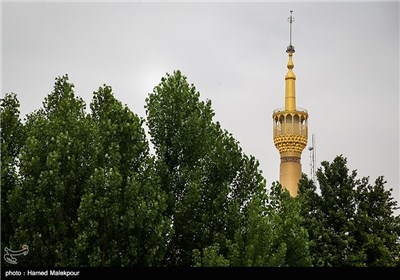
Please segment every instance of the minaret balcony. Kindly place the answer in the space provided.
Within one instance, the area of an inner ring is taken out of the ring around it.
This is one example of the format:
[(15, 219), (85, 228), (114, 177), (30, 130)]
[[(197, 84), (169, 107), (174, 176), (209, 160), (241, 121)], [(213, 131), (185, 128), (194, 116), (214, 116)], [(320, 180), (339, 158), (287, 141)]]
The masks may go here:
[(273, 111), (273, 128), (274, 138), (282, 136), (300, 136), (308, 138), (308, 115), (307, 110), (297, 107), (295, 111), (287, 111), (283, 108), (280, 108)]

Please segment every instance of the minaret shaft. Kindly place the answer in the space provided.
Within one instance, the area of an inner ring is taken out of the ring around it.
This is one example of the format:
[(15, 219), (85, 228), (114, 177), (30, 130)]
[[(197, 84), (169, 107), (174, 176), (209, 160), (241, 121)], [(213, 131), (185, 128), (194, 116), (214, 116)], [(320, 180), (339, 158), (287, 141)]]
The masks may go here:
[(301, 168), (300, 157), (296, 157), (292, 158), (297, 160), (295, 161), (285, 161), (286, 158), (281, 158), (280, 169), (280, 183), (284, 188), (288, 189), (289, 192), (292, 197), (296, 197), (298, 193), (298, 183), (301, 178)]

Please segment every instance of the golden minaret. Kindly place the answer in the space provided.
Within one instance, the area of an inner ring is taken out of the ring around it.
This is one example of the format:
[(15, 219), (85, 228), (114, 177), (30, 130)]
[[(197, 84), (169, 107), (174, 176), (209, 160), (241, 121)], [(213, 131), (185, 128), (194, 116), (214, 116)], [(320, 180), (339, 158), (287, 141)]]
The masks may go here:
[(288, 71), (285, 77), (285, 107), (277, 109), (273, 111), (273, 135), (274, 143), (280, 154), (280, 184), (289, 191), (290, 195), (294, 197), (298, 194), (298, 183), (301, 177), (301, 154), (307, 144), (308, 134), (308, 112), (304, 109), (296, 107), (296, 102), (295, 85), (296, 77), (292, 69), (294, 66), (292, 59), (293, 54), (295, 50), (291, 43), (292, 31), (292, 23), (294, 19), (292, 16), (292, 10), (288, 20), (290, 24), (290, 44), (287, 48), (287, 53), (289, 54)]

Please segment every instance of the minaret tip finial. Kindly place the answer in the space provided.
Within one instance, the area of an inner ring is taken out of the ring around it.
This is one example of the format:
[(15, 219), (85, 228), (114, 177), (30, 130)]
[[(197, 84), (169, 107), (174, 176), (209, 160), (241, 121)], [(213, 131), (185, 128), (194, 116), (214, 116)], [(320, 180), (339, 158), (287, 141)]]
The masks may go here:
[(290, 18), (289, 16), (288, 21), (290, 24), (290, 43), (288, 47), (287, 48), (286, 52), (289, 53), (294, 53), (295, 51), (294, 46), (292, 44), (292, 24), (294, 21), (294, 17), (292, 16), (293, 10), (290, 10)]

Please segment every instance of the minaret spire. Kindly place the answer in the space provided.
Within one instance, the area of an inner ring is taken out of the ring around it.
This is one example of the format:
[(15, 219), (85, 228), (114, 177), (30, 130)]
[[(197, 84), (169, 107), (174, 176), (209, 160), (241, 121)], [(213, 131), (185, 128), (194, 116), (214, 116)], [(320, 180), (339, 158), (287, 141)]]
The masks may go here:
[(288, 111), (295, 111), (296, 109), (295, 83), (296, 77), (293, 71), (292, 70), (294, 66), (292, 59), (293, 54), (295, 51), (294, 47), (292, 44), (292, 23), (294, 22), (294, 18), (292, 15), (293, 11), (291, 9), (290, 13), (290, 17), (288, 19), (290, 26), (290, 45), (288, 46), (286, 51), (289, 55), (289, 61), (287, 66), (288, 70), (288, 72), (286, 76), (285, 77), (286, 82), (285, 99), (285, 110)]

